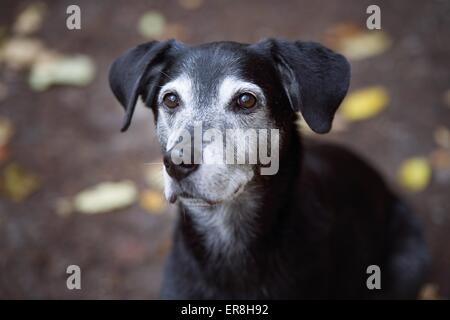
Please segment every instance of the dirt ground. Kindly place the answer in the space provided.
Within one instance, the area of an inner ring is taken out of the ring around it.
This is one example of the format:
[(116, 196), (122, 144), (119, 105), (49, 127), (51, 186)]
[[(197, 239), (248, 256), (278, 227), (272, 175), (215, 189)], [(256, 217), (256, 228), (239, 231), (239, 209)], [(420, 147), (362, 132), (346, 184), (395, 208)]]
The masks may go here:
[[(84, 53), (94, 60), (97, 70), (95, 80), (86, 87), (58, 86), (40, 93), (33, 92), (26, 83), (26, 72), (16, 72), (0, 67), (0, 82), (8, 88), (8, 95), (0, 104), (0, 115), (12, 120), (16, 132), (11, 143), (11, 158), (39, 176), (42, 182), (40, 189), (25, 201), (19, 203), (0, 197), (0, 298), (100, 298), (157, 299), (164, 260), (170, 242), (173, 208), (162, 214), (150, 214), (136, 204), (124, 210), (96, 215), (73, 214), (65, 218), (55, 214), (55, 203), (62, 197), (67, 197), (102, 181), (131, 179), (144, 188), (143, 170), (146, 162), (159, 161), (159, 154), (150, 111), (139, 107), (130, 131), (119, 133), (123, 112), (109, 90), (107, 79), (108, 65), (127, 48), (146, 41), (136, 30), (137, 20), (146, 10), (158, 10), (171, 22), (182, 26), (184, 42), (197, 43), (219, 40), (252, 42), (268, 36), (321, 41), (325, 30), (340, 22), (350, 22), (364, 26), (366, 17), (365, 10), (374, 1), (205, 1), (197, 10), (186, 10), (176, 1), (98, 1), (78, 0), (82, 15), (82, 30), (71, 31), (66, 28), (66, 9), (70, 1), (48, 1), (48, 15), (37, 37), (56, 50), (69, 54)], [(391, 103), (382, 114), (369, 120), (353, 124), (347, 130), (322, 137), (347, 145), (367, 158), (379, 169), (394, 188), (398, 188), (395, 177), (399, 165), (405, 158), (430, 154), (436, 147), (432, 134), (438, 125), (450, 125), (450, 108), (443, 103), (444, 92), (450, 88), (450, 1), (376, 1), (382, 11), (382, 28), (393, 38), (393, 45), (386, 53), (352, 63), (352, 89), (373, 85), (384, 85), (391, 93)], [(426, 236), (433, 259), (428, 282), (436, 285), (441, 296), (450, 298), (450, 177), (448, 173), (433, 176), (430, 186), (420, 193), (406, 193), (400, 190), (423, 221)], [(0, 4), (0, 26), (11, 27), (18, 13), (28, 2), (13, 0), (2, 0)], [(82, 268), (82, 290), (69, 291), (66, 287), (66, 267), (72, 263)]]

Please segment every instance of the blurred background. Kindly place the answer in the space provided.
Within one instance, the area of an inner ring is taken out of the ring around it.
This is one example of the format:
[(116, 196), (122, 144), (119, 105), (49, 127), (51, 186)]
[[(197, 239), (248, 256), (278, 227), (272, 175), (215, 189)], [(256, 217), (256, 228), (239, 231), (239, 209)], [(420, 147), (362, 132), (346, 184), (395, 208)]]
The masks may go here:
[[(374, 1), (232, 1), (228, 0), (92, 1), (75, 1), (81, 10), (81, 31), (66, 28), (67, 8), (73, 1), (32, 1), (0, 0), (0, 298), (132, 298), (153, 299), (158, 297), (164, 259), (170, 247), (171, 227), (176, 212), (162, 198), (160, 174), (159, 153), (150, 110), (138, 106), (132, 127), (124, 134), (119, 132), (123, 111), (109, 89), (107, 78), (108, 68), (113, 60), (128, 48), (153, 39), (175, 38), (191, 44), (223, 40), (254, 42), (266, 37), (276, 37), (318, 41), (346, 55), (352, 63), (352, 81), (349, 95), (337, 116), (332, 133), (316, 138), (331, 140), (348, 146), (366, 158), (381, 171), (391, 186), (405, 197), (423, 223), (433, 262), (427, 282), (420, 295), (424, 299), (450, 298), (450, 1), (375, 1), (381, 9), (381, 31), (371, 31), (366, 28), (367, 8)], [(80, 266), (82, 273), (82, 290), (68, 290), (66, 286), (66, 267), (73, 264)], [(301, 124), (305, 135), (313, 134)]]

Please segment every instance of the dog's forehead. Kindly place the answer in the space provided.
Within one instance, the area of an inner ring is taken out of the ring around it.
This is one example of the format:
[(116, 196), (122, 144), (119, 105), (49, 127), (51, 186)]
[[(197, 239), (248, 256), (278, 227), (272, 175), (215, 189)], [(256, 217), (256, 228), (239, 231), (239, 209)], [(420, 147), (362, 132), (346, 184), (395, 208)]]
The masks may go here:
[(178, 57), (171, 71), (178, 76), (184, 76), (189, 78), (197, 89), (206, 92), (214, 90), (217, 84), (226, 77), (234, 76), (235, 77), (243, 77), (245, 66), (246, 55), (239, 47), (235, 47), (232, 51), (228, 46), (214, 45), (189, 48), (184, 54)]

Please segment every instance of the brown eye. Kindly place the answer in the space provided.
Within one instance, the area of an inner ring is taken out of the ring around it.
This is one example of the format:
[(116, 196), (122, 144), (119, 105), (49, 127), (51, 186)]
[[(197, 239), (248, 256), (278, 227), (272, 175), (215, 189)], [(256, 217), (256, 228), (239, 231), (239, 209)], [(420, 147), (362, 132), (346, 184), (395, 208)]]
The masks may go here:
[(256, 103), (256, 98), (253, 94), (249, 93), (242, 93), (237, 99), (237, 103), (239, 107), (246, 108), (246, 109), (254, 107)]
[(168, 93), (164, 95), (163, 99), (163, 103), (169, 108), (174, 108), (178, 106), (179, 106), (179, 99), (177, 95), (173, 93)]

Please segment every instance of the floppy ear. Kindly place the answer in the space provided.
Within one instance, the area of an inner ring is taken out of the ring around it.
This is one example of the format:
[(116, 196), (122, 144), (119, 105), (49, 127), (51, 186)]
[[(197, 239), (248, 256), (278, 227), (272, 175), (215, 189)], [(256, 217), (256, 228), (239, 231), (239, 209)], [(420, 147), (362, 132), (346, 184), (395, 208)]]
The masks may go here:
[(304, 118), (312, 130), (318, 133), (325, 133), (330, 131), (335, 113), (346, 94), (349, 86), (350, 78), (350, 66), (345, 57), (332, 51), (317, 43), (311, 42), (304, 42), (298, 41), (294, 42), (278, 40), (266, 40), (260, 44), (268, 47), (271, 51), (271, 55), (276, 62), (286, 91), (292, 107), (294, 111), (301, 111)]
[(173, 40), (160, 42), (154, 41), (143, 44), (129, 50), (114, 61), (109, 70), (109, 79), (110, 87), (115, 96), (125, 109), (126, 113), (121, 130), (122, 132), (128, 129), (132, 118), (137, 100), (140, 94), (147, 93), (148, 98), (154, 96), (159, 81), (161, 77), (161, 72), (165, 64), (167, 52), (173, 47), (179, 45)]

